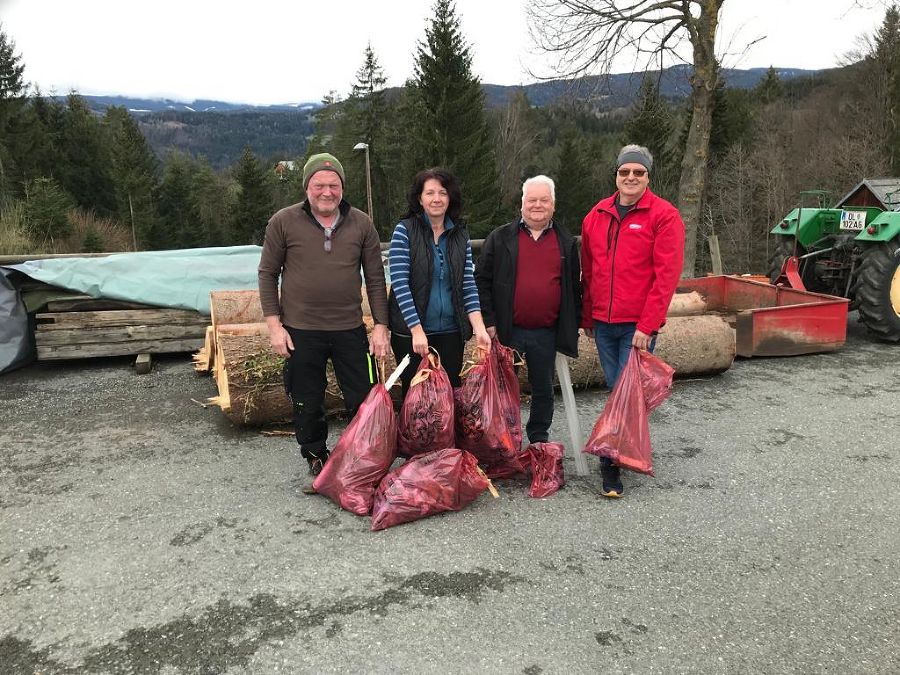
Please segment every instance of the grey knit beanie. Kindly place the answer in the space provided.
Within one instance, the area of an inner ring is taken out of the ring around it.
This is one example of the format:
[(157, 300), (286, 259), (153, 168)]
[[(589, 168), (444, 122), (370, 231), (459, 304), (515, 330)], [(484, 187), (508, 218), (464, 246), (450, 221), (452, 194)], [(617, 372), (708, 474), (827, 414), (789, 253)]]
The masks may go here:
[(616, 169), (620, 168), (623, 164), (632, 163), (636, 163), (640, 164), (646, 168), (648, 172), (651, 170), (653, 161), (650, 151), (645, 147), (633, 144), (623, 146), (619, 153), (616, 162)]

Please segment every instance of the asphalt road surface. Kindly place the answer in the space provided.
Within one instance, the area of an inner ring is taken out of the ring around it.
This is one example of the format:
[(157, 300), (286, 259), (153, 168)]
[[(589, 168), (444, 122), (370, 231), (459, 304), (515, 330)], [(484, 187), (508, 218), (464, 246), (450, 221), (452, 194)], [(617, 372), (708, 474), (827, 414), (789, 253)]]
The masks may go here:
[[(569, 484), (544, 501), (528, 498), (525, 482), (499, 481), (500, 499), (484, 495), (466, 510), (372, 533), (368, 520), (342, 511), (326, 498), (301, 494), (304, 468), (293, 440), (232, 427), (218, 410), (196, 404), (215, 393), (211, 379), (194, 374), (188, 358), (164, 359), (145, 377), (132, 374), (125, 359), (34, 366), (0, 377), (0, 673), (526, 673), (898, 673), (900, 664), (900, 347), (870, 342), (852, 322), (847, 346), (838, 353), (779, 359), (740, 360), (723, 376), (677, 382), (673, 396), (651, 418), (656, 477), (628, 474), (625, 499), (613, 502), (597, 496), (598, 477), (578, 478), (568, 458)], [(595, 390), (577, 394), (582, 431), (587, 435), (606, 397)], [(558, 408), (552, 437), (568, 443), (565, 417)]]

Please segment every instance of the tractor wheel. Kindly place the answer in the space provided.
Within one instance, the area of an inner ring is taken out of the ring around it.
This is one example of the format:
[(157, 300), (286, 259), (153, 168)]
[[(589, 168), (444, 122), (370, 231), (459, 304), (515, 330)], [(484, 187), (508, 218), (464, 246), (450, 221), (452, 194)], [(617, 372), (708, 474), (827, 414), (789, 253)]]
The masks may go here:
[(895, 237), (892, 241), (872, 244), (863, 251), (863, 258), (852, 290), (859, 312), (860, 320), (865, 324), (868, 330), (881, 340), (900, 343), (900, 237)]
[[(768, 274), (770, 283), (774, 283), (780, 275), (783, 264), (785, 260), (795, 254), (793, 237), (782, 236), (769, 260), (769, 267)], [(811, 258), (800, 262), (800, 276), (807, 291), (818, 292), (823, 288), (815, 275), (815, 267)], [(795, 251), (798, 257), (807, 253), (806, 249), (798, 243)]]

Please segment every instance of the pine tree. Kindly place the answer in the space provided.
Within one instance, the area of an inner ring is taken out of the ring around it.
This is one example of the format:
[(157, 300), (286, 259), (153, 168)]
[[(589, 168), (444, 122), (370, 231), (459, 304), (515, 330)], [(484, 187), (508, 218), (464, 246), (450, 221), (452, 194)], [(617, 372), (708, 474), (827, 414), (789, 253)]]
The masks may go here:
[(563, 140), (560, 147), (560, 155), (559, 168), (555, 175), (556, 189), (556, 206), (554, 218), (559, 222), (572, 234), (580, 234), (583, 219), (590, 209), (598, 200), (594, 192), (590, 163), (582, 141), (573, 134), (569, 134)]
[(86, 210), (92, 210), (103, 216), (110, 216), (118, 212), (112, 177), (112, 166), (109, 137), (101, 123), (91, 111), (83, 98), (72, 92), (67, 99), (67, 105), (63, 112), (59, 134), (60, 161), (56, 172), (61, 186), (75, 198), (77, 204)]
[(37, 243), (42, 250), (53, 250), (54, 243), (70, 234), (72, 229), (68, 219), (68, 213), (75, 205), (73, 198), (53, 178), (40, 177), (28, 181), (25, 187), (25, 223), (33, 241)]
[(389, 240), (396, 216), (392, 208), (394, 200), (393, 186), (402, 180), (397, 175), (398, 153), (388, 143), (388, 121), (393, 118), (384, 92), (386, 78), (370, 45), (365, 50), (363, 63), (358, 71), (348, 99), (344, 102), (341, 116), (337, 120), (333, 146), (333, 150), (344, 164), (346, 172), (345, 198), (360, 209), (367, 210), (367, 193), (365, 169), (365, 151), (355, 151), (354, 147), (359, 143), (364, 143), (368, 146), (373, 208), (372, 216), (383, 242)]
[(483, 235), (491, 229), (499, 201), (496, 164), (491, 135), (484, 111), (484, 96), (479, 79), (472, 72), (472, 54), (460, 31), (460, 25), (451, 0), (436, 0), (432, 13), (434, 18), (425, 31), (426, 37), (417, 47), (415, 74), (410, 91), (413, 101), (410, 107), (417, 115), (405, 121), (409, 126), (409, 159), (415, 163), (414, 170), (437, 165), (445, 167), (459, 178), (463, 192), (463, 210), (474, 236)]
[(239, 189), (236, 203), (232, 216), (231, 241), (235, 244), (260, 244), (268, 221), (272, 214), (273, 208), (272, 186), (266, 167), (262, 165), (248, 145), (233, 169), (233, 175)]
[(653, 165), (651, 173), (652, 191), (668, 199), (674, 199), (677, 193), (680, 170), (679, 163), (673, 148), (676, 137), (672, 110), (659, 95), (658, 80), (646, 75), (642, 82), (632, 114), (625, 125), (624, 133), (625, 143), (633, 143), (647, 147), (653, 156)]
[(784, 95), (784, 86), (774, 66), (770, 66), (762, 80), (758, 83), (754, 89), (754, 94), (758, 102), (764, 104), (770, 103), (780, 98)]
[(17, 151), (16, 142), (21, 132), (21, 118), (26, 105), (26, 86), (23, 79), (24, 65), (21, 61), (21, 57), (15, 53), (15, 43), (7, 37), (0, 23), (0, 209), (10, 202), (16, 192), (15, 186), (18, 169), (16, 159)]
[(159, 190), (158, 211), (161, 220), (160, 226), (151, 237), (142, 242), (143, 246), (153, 249), (190, 248), (203, 245), (197, 229), (198, 214), (192, 191), (195, 168), (193, 160), (185, 154), (174, 152), (167, 156)]
[(158, 241), (158, 216), (153, 196), (157, 188), (159, 165), (136, 122), (123, 107), (109, 107), (104, 118), (111, 137), (112, 174), (116, 197), (119, 220), (131, 226), (137, 249)]

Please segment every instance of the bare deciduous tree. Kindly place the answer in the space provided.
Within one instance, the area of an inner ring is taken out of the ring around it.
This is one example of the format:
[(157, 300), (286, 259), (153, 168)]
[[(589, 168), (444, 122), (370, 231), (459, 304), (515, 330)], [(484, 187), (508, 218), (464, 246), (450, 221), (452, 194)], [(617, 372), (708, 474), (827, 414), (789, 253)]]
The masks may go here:
[(650, 63), (657, 60), (661, 68), (666, 56), (679, 57), (679, 47), (687, 40), (691, 47), (693, 70), (690, 80), (692, 91), (692, 114), (679, 181), (678, 202), (686, 227), (686, 237), (683, 275), (692, 276), (695, 268), (697, 233), (702, 216), (702, 200), (707, 178), (707, 165), (718, 68), (714, 49), (720, 9), (726, 0), (534, 0), (530, 10), (534, 37), (539, 47), (557, 58), (557, 75), (572, 77), (593, 73), (609, 73), (616, 58), (623, 54), (634, 54)]

